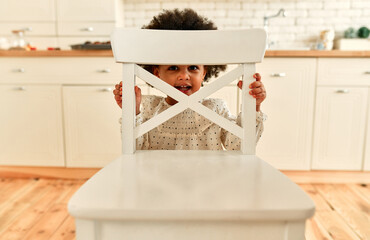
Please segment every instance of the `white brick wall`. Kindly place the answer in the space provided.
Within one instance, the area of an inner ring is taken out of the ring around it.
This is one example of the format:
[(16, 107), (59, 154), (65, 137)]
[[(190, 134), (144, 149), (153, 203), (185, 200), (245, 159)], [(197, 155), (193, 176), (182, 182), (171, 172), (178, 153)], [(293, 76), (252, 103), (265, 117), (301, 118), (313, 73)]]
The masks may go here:
[(366, 26), (370, 28), (370, 0), (197, 0), (128, 0), (119, 0), (122, 2), (124, 11), (122, 21), (125, 27), (140, 27), (148, 23), (152, 17), (162, 11), (162, 9), (185, 8), (192, 8), (202, 15), (214, 21), (219, 29), (223, 29), (253, 27), (263, 27), (263, 16), (272, 15), (276, 14), (280, 8), (285, 8), (288, 16), (270, 19), (269, 24), (269, 38), (279, 45), (288, 45), (300, 47), (311, 46), (316, 42), (320, 31), (329, 28), (333, 28), (336, 32), (336, 36), (342, 36), (344, 31), (350, 27), (358, 28), (362, 26)]

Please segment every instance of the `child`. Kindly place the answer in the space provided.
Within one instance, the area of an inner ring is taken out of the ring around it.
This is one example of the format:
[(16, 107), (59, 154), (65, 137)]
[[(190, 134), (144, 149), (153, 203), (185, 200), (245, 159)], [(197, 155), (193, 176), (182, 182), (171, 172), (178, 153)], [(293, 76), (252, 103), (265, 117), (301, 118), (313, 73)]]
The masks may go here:
[[(171, 150), (175, 149), (182, 150), (239, 150), (241, 142), (239, 138), (228, 132), (204, 117), (190, 109), (187, 109), (174, 117), (163, 123), (137, 139), (137, 150), (146, 149), (157, 150), (161, 149)], [(226, 69), (225, 65), (204, 66), (204, 65), (153, 65), (143, 67), (156, 76), (185, 94), (190, 95), (199, 90), (203, 83), (213, 76), (217, 77), (219, 72)], [(205, 18), (200, 16), (194, 11), (190, 9), (176, 10), (166, 10), (153, 18), (149, 25), (142, 27), (148, 29), (187, 30), (213, 30), (217, 29), (214, 23)], [(135, 85), (136, 105), (136, 121), (138, 125), (142, 123), (177, 103), (178, 102), (169, 96), (165, 98), (158, 96), (142, 96), (140, 88)], [(257, 80), (249, 86), (250, 90), (249, 94), (256, 98), (256, 139), (258, 142), (263, 130), (263, 121), (266, 117), (260, 110), (260, 105), (266, 97), (266, 92), (260, 76), (257, 72), (253, 77)], [(231, 115), (224, 101), (220, 99), (204, 99), (202, 104), (216, 112), (220, 115), (240, 125), (240, 113), (237, 119)], [(115, 85), (114, 93), (117, 104), (122, 108), (122, 83)], [(238, 81), (238, 87), (242, 89), (242, 81)]]

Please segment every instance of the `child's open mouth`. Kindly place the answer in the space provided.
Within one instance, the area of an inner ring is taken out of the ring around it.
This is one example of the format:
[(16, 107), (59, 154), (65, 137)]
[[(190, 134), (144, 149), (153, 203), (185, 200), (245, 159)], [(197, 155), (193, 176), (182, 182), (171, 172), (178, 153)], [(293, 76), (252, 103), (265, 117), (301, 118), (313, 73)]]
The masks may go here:
[(191, 88), (191, 86), (175, 86), (175, 88), (182, 92), (186, 94)]

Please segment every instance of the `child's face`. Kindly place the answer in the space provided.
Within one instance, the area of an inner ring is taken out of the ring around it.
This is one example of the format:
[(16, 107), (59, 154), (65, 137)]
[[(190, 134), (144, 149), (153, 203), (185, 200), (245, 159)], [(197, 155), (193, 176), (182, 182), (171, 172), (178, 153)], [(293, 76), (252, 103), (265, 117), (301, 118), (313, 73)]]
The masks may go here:
[(153, 74), (164, 81), (173, 86), (188, 96), (198, 91), (202, 84), (204, 78), (206, 74), (206, 70), (204, 65), (160, 65), (154, 68)]

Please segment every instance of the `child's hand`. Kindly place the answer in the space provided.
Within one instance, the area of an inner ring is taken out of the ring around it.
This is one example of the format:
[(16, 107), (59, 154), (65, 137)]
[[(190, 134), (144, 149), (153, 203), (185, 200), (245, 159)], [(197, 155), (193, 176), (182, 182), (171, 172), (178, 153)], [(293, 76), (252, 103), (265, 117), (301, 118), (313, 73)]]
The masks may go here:
[[(259, 73), (256, 73), (252, 76), (257, 80), (255, 81), (249, 85), (250, 90), (249, 93), (251, 95), (255, 98), (256, 98), (256, 111), (260, 111), (260, 107), (261, 103), (265, 100), (266, 96), (266, 91), (264, 86), (262, 82), (261, 81), (261, 77)], [(242, 89), (243, 82), (239, 80), (238, 84), (237, 84), (240, 89)]]
[[(122, 82), (119, 82), (121, 83), (115, 85), (115, 89), (113, 91), (114, 96), (117, 104), (118, 104), (121, 109), (122, 107)], [(140, 112), (141, 94), (141, 90), (139, 87), (135, 86), (136, 105), (136, 114), (137, 116)]]

